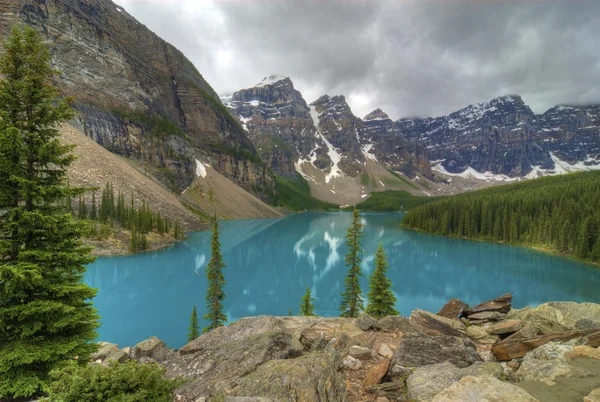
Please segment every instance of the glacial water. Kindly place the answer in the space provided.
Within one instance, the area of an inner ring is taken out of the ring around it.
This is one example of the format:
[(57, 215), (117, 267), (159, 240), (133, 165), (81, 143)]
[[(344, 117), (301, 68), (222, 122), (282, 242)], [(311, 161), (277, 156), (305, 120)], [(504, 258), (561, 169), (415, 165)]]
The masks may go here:
[[(518, 308), (553, 300), (586, 301), (600, 303), (600, 270), (595, 266), (523, 248), (441, 237), (403, 230), (399, 225), (402, 215), (398, 213), (364, 213), (363, 217), (364, 229), (363, 248), (365, 252), (362, 266), (365, 277), (362, 282), (363, 293), (368, 291), (368, 276), (373, 271), (373, 256), (379, 243), (383, 242), (390, 266), (389, 274), (398, 300), (396, 308), (405, 316), (416, 308), (435, 312), (450, 298), (457, 297), (471, 305), (510, 292), (514, 295), (513, 306)], [(346, 270), (344, 259), (346, 249), (344, 236), (351, 219), (350, 213), (303, 213), (280, 219), (221, 221), (221, 245), (225, 264), (226, 291), (225, 310), (230, 321), (253, 315), (287, 315), (289, 307), (297, 315), (300, 301), (307, 285), (313, 292), (317, 315), (337, 316)], [(94, 303), (102, 318), (98, 339), (129, 347), (153, 335), (162, 339), (171, 347), (180, 347), (185, 344), (192, 307), (196, 304), (200, 316), (205, 313), (205, 293), (207, 286), (204, 270), (210, 257), (210, 232), (197, 232), (189, 235), (186, 240), (166, 249), (132, 256), (100, 258), (88, 267), (86, 278), (87, 284), (100, 289)]]

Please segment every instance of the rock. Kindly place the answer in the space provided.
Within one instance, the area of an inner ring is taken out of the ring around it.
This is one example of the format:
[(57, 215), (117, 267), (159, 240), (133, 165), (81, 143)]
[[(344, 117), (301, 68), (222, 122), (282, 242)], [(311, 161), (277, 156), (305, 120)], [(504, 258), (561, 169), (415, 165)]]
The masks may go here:
[(159, 362), (163, 361), (166, 357), (168, 352), (168, 348), (166, 347), (165, 343), (158, 338), (154, 336), (135, 345), (131, 351), (131, 357), (138, 360), (142, 357), (149, 357)]
[(389, 399), (386, 397), (377, 397), (375, 401), (376, 402), (389, 402)]
[(347, 400), (346, 391), (346, 385), (343, 377), (336, 369), (337, 365), (333, 355), (324, 353), (313, 353), (291, 360), (281, 359), (268, 361), (245, 376), (237, 379), (232, 385), (228, 394), (232, 396), (260, 397), (267, 398), (277, 401), (289, 400), (300, 401), (343, 401)]
[(465, 326), (461, 321), (439, 316), (426, 311), (417, 309), (412, 312), (409, 319), (410, 323), (416, 328), (424, 332), (433, 331), (443, 334), (453, 336), (466, 336)]
[(393, 356), (393, 352), (387, 344), (383, 343), (382, 343), (379, 348), (378, 350), (378, 354), (387, 359), (391, 359)]
[(590, 392), (590, 394), (585, 397), (584, 396), (583, 402), (600, 402), (600, 388), (596, 388)]
[(478, 350), (478, 352), (481, 358), (484, 362), (497, 362), (497, 360), (493, 354), (490, 350)]
[(556, 322), (550, 321), (540, 317), (531, 316), (531, 319), (527, 321), (523, 321), (523, 328), (505, 338), (504, 340), (524, 340), (540, 336), (553, 334), (557, 333), (568, 332), (568, 328)]
[(463, 315), (469, 318), (473, 315), (478, 313), (485, 312), (496, 312), (504, 314), (508, 313), (511, 309), (512, 295), (508, 293), (504, 295), (497, 298), (477, 305), (469, 308), (464, 311)]
[(482, 377), (493, 377), (499, 379), (502, 375), (504, 371), (500, 363), (496, 362), (477, 362), (472, 365), (468, 367), (461, 369), (461, 377), (467, 376)]
[(410, 323), (408, 318), (400, 316), (388, 316), (378, 320), (374, 326), (375, 329), (380, 331), (387, 332), (412, 332), (417, 331)]
[(578, 329), (589, 329), (589, 327), (585, 328), (576, 328), (578, 322), (581, 320), (580, 325), (592, 325), (591, 328), (595, 327), (589, 322), (600, 322), (600, 304), (590, 303), (560, 302), (548, 302), (540, 305), (534, 308), (523, 309), (511, 313), (511, 318), (520, 319), (524, 321), (532, 321), (532, 318), (542, 318), (546, 320), (555, 322), (571, 330)]
[[(226, 396), (224, 400), (224, 402), (278, 402), (275, 400), (270, 398), (254, 397), (244, 397), (230, 396)], [(201, 401), (199, 402), (203, 402), (205, 401)]]
[(111, 353), (117, 350), (118, 350), (118, 345), (116, 344), (105, 342), (98, 342), (99, 347), (98, 350), (90, 355), (90, 359), (93, 361), (99, 360), (103, 360)]
[(583, 318), (578, 320), (575, 324), (575, 329), (579, 329), (598, 328), (600, 331), (600, 319), (596, 320), (594, 320), (587, 318)]
[(539, 381), (551, 385), (557, 384), (554, 381), (558, 376), (582, 378), (594, 376), (594, 373), (588, 370), (579, 367), (573, 366), (563, 362), (557, 361), (540, 360), (534, 359), (529, 359), (522, 362), (516, 374), (516, 379), (519, 381)]
[(375, 395), (375, 396), (393, 400), (396, 401), (400, 400), (405, 400), (403, 392), (404, 390), (402, 384), (398, 382), (389, 382), (385, 383), (378, 384), (369, 388), (368, 391)]
[(362, 360), (366, 360), (370, 358), (372, 353), (370, 348), (363, 347), (356, 345), (355, 345), (350, 347), (349, 351), (349, 355), (355, 358)]
[(475, 325), (490, 321), (491, 320), (500, 320), (506, 317), (506, 315), (502, 313), (495, 311), (485, 311), (483, 312), (476, 313), (469, 315), (468, 319), (470, 323)]
[(519, 369), (521, 363), (519, 360), (515, 359), (514, 359), (507, 363), (507, 365), (510, 369), (515, 370), (515, 371)]
[(406, 379), (409, 375), (413, 373), (415, 369), (414, 367), (405, 367), (395, 363), (389, 371), (389, 374), (393, 379), (398, 380), (402, 380)]
[(462, 374), (460, 369), (448, 362), (438, 363), (439, 364), (428, 365), (416, 368), (406, 381), (408, 393), (408, 397), (412, 400), (423, 401), (430, 401), (436, 395), (446, 388), (450, 386), (461, 378)]
[(469, 308), (469, 305), (456, 298), (453, 298), (446, 303), (436, 314), (436, 315), (452, 319), (457, 319), (461, 315), (463, 311)]
[(478, 343), (483, 344), (492, 344), (496, 343), (500, 338), (496, 335), (491, 335), (484, 329), (480, 327), (476, 326), (468, 326), (467, 329), (467, 333), (469, 337)]
[(432, 401), (435, 402), (464, 402), (468, 401), (511, 402), (540, 402), (522, 389), (509, 383), (504, 382), (492, 377), (487, 377), (483, 378), (479, 377), (466, 376), (459, 381), (450, 386), (435, 396)]
[(346, 318), (337, 318), (333, 319), (321, 319), (303, 330), (300, 335), (300, 342), (306, 349), (310, 349), (314, 341), (328, 343), (333, 337), (340, 338), (342, 333), (357, 334), (364, 332), (357, 326), (356, 319)]
[(118, 349), (109, 353), (107, 357), (103, 360), (103, 363), (109, 363), (112, 361), (116, 361), (122, 363), (127, 361), (130, 360), (130, 356), (122, 350)]
[(575, 358), (588, 358), (593, 359), (600, 360), (600, 349), (585, 345), (580, 345), (572, 348), (572, 350), (566, 353), (566, 357), (567, 361), (571, 360)]
[(466, 367), (477, 361), (482, 361), (477, 352), (475, 345), (470, 339), (463, 337), (455, 337), (443, 335), (437, 336), (430, 336), (420, 333), (407, 333), (404, 337), (393, 357), (391, 362), (392, 366), (396, 365), (412, 367), (416, 367), (448, 361), (458, 367)]
[(342, 367), (352, 370), (357, 370), (362, 369), (363, 365), (361, 361), (349, 355), (347, 355), (342, 361)]
[(385, 376), (388, 371), (389, 367), (389, 360), (383, 360), (374, 365), (368, 369), (366, 374), (363, 380), (363, 388), (367, 389), (379, 383), (384, 376)]
[(356, 319), (357, 325), (361, 330), (366, 331), (372, 329), (375, 324), (378, 323), (376, 319), (367, 314), (362, 314)]
[(526, 354), (523, 358), (523, 360), (529, 360), (533, 359), (540, 360), (555, 360), (564, 362), (568, 362), (567, 354), (574, 349), (574, 345), (566, 343), (550, 342), (532, 350)]
[(512, 333), (519, 331), (523, 326), (523, 322), (519, 320), (509, 319), (489, 326), (485, 328), (488, 333), (495, 335), (500, 335)]
[(584, 330), (578, 330), (561, 333), (546, 335), (525, 340), (508, 338), (493, 345), (491, 350), (499, 361), (506, 361), (525, 356), (526, 353), (540, 346), (552, 341), (567, 341), (576, 338), (594, 334), (595, 329), (588, 329)]

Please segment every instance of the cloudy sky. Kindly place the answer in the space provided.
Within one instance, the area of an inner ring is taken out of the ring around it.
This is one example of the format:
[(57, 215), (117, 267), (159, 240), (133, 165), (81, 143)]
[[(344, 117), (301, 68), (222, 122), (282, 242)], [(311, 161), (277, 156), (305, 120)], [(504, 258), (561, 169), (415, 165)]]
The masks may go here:
[(437, 116), (502, 94), (519, 94), (538, 113), (557, 104), (600, 102), (600, 0), (252, 0), (115, 0), (128, 12), (160, 36), (184, 52), (218, 93), (222, 94), (253, 86), (270, 74), (288, 75), (309, 103), (323, 94), (345, 95), (356, 116), (362, 117), (379, 106), (393, 118), (416, 116)]

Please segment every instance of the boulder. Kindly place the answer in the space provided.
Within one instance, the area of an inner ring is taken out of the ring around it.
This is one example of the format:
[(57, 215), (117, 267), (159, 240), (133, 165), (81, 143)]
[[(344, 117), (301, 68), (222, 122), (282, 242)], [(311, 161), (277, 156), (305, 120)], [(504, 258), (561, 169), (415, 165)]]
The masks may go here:
[(414, 372), (415, 368), (413, 367), (405, 367), (398, 364), (392, 366), (388, 373), (391, 378), (402, 381), (408, 377), (408, 376)]
[(357, 326), (356, 319), (346, 318), (333, 318), (329, 319), (322, 319), (303, 329), (300, 334), (300, 342), (306, 350), (311, 349), (312, 345), (315, 341), (326, 344), (333, 338), (339, 338), (344, 333), (352, 335), (361, 334), (363, 331)]
[(98, 342), (98, 350), (90, 355), (90, 359), (93, 361), (100, 360), (104, 360), (109, 354), (118, 350), (118, 345), (116, 344), (105, 342)]
[(373, 325), (374, 329), (384, 332), (415, 332), (416, 330), (410, 323), (408, 318), (400, 316), (388, 316), (378, 320), (374, 326)]
[(600, 349), (585, 345), (581, 345), (577, 346), (575, 345), (571, 351), (567, 352), (566, 356), (567, 362), (575, 358), (586, 358), (600, 360)]
[(484, 329), (492, 335), (502, 335), (507, 334), (514, 333), (520, 330), (523, 326), (523, 322), (520, 320), (509, 319), (489, 326)]
[(586, 369), (570, 365), (566, 363), (558, 361), (539, 360), (535, 359), (529, 359), (522, 362), (516, 373), (516, 377), (517, 381), (539, 381), (549, 385), (554, 385), (556, 384), (555, 380), (558, 376), (582, 378), (594, 376), (594, 373)]
[(130, 360), (130, 356), (122, 350), (117, 349), (108, 354), (104, 360), (103, 359), (103, 363), (109, 363), (115, 361), (121, 363), (125, 362)]
[(379, 401), (379, 398), (386, 398), (387, 400), (400, 401), (405, 400), (403, 383), (397, 382), (388, 382), (384, 383), (378, 384), (369, 388), (368, 391), (377, 397), (376, 401)]
[(430, 336), (420, 333), (409, 333), (404, 335), (403, 339), (393, 357), (391, 363), (392, 366), (397, 365), (408, 367), (416, 367), (448, 361), (458, 367), (466, 367), (482, 359), (477, 352), (475, 344), (468, 338), (464, 337), (456, 337), (444, 335), (434, 336)]
[(370, 348), (363, 347), (361, 346), (355, 345), (350, 347), (349, 351), (349, 355), (355, 358), (362, 360), (367, 360), (371, 357), (372, 353)]
[(387, 344), (383, 343), (379, 346), (378, 350), (378, 354), (383, 357), (387, 359), (391, 359), (393, 356), (393, 352), (389, 346)]
[(492, 377), (478, 377), (466, 376), (441, 392), (433, 398), (432, 402), (454, 402), (477, 401), (510, 402), (540, 402), (522, 389), (509, 383), (504, 382)]
[(496, 343), (500, 338), (496, 335), (491, 335), (484, 329), (478, 326), (469, 326), (466, 331), (469, 337), (478, 343), (483, 344), (492, 344)]
[(493, 377), (499, 379), (502, 375), (504, 371), (500, 363), (496, 362), (477, 362), (472, 365), (468, 367), (461, 369), (461, 378), (465, 376), (484, 377)]
[(475, 325), (485, 323), (494, 320), (500, 320), (505, 318), (507, 315), (496, 311), (484, 311), (469, 315), (468, 319), (470, 323)]
[(343, 368), (349, 369), (355, 371), (360, 369), (364, 366), (363, 365), (361, 361), (349, 355), (348, 355), (343, 358), (341, 363)]
[[(520, 319), (524, 321), (531, 321), (532, 317), (541, 318), (558, 323), (570, 330), (596, 328), (592, 323), (600, 322), (600, 304), (590, 303), (562, 302), (549, 302), (540, 305), (534, 308), (527, 308), (511, 312), (511, 318)], [(578, 322), (580, 326), (584, 324), (584, 328), (577, 328)], [(586, 320), (581, 323), (580, 320)]]
[(366, 331), (367, 331), (373, 328), (377, 321), (376, 319), (367, 314), (361, 314), (357, 319), (356, 321), (357, 325), (361, 330)]
[(466, 327), (461, 321), (439, 316), (426, 311), (417, 309), (412, 312), (409, 319), (410, 323), (416, 328), (424, 332), (435, 331), (433, 332), (453, 336), (466, 336)]
[(573, 339), (590, 335), (595, 335), (595, 329), (588, 329), (584, 330), (578, 330), (552, 334), (526, 339), (517, 339), (509, 337), (504, 340), (493, 345), (491, 349), (498, 361), (508, 361), (517, 358), (521, 358), (528, 352), (551, 341), (567, 341)]
[(389, 360), (383, 360), (370, 367), (367, 371), (363, 380), (363, 388), (367, 389), (379, 383), (388, 371), (389, 367)]
[(148, 357), (160, 362), (164, 360), (169, 352), (168, 348), (166, 347), (165, 343), (158, 338), (154, 336), (150, 338), (137, 344), (133, 347), (131, 351), (131, 355), (132, 359), (138, 360), (143, 357)]
[(463, 312), (465, 310), (469, 308), (469, 305), (456, 298), (453, 298), (446, 303), (436, 314), (436, 315), (452, 319), (457, 319)]
[(575, 324), (575, 329), (579, 329), (598, 328), (600, 331), (600, 319), (594, 320), (593, 320), (589, 318), (583, 318), (578, 320)]
[(343, 376), (337, 370), (334, 355), (325, 353), (311, 353), (292, 360), (281, 359), (268, 361), (244, 377), (238, 378), (227, 392), (230, 396), (260, 397), (280, 401), (347, 401), (346, 386)]
[(408, 397), (412, 400), (421, 401), (430, 401), (436, 395), (446, 388), (450, 386), (461, 378), (462, 374), (460, 369), (448, 362), (438, 363), (439, 364), (428, 365), (416, 368), (406, 381), (408, 393)]
[(585, 397), (584, 396), (583, 402), (600, 402), (600, 388), (597, 388), (593, 390)]
[(525, 354), (522, 360), (555, 360), (564, 362), (568, 362), (567, 354), (572, 351), (575, 345), (567, 343), (549, 342)]
[(512, 295), (508, 293), (495, 299), (488, 301), (482, 303), (467, 309), (463, 312), (463, 316), (469, 317), (474, 314), (485, 312), (496, 312), (504, 314), (508, 313), (511, 309)]

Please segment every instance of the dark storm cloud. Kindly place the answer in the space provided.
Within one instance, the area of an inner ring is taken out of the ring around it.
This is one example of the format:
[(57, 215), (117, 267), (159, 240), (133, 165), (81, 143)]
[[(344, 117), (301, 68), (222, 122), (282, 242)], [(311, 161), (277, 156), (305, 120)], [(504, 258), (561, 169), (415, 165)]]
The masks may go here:
[(226, 0), (210, 2), (194, 0), (162, 1), (117, 0), (129, 13), (184, 52), (214, 88), (221, 93), (255, 85), (265, 76), (275, 73), (290, 76), (309, 102), (324, 94), (345, 94), (356, 115), (362, 116), (378, 106), (393, 117), (438, 115), (503, 94), (520, 94), (537, 113), (559, 103), (581, 103), (600, 102), (600, 23), (600, 2), (595, 0), (546, 1), (452, 0), (364, 0), (285, 0)]

